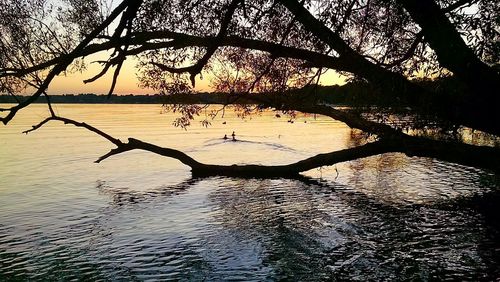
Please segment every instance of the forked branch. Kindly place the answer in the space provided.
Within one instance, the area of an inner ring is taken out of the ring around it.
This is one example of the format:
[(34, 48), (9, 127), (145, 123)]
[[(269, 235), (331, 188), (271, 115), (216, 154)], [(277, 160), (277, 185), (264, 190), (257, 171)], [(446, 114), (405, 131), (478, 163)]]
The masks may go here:
[(219, 42), (226, 36), (229, 25), (236, 10), (241, 1), (242, 0), (232, 0), (228, 7), (223, 19), (218, 33), (214, 39), (208, 46), (207, 50), (203, 57), (199, 60), (193, 65), (188, 67), (180, 68), (174, 68), (166, 66), (162, 64), (156, 63), (152, 63), (163, 71), (167, 71), (173, 73), (183, 73), (187, 72), (190, 74), (190, 78), (193, 88), (195, 85), (195, 79), (196, 75), (200, 74), (203, 68), (208, 62), (220, 45)]
[(67, 118), (56, 116), (55, 115), (45, 119), (36, 125), (32, 126), (32, 128), (22, 132), (26, 134), (27, 134), (36, 130), (40, 128), (47, 123), (51, 121), (60, 121), (65, 123), (66, 124), (71, 124), (75, 126), (84, 128), (90, 131), (95, 133), (100, 136), (106, 139), (112, 143), (119, 147), (124, 144), (123, 142), (118, 139), (113, 137), (106, 133), (84, 122), (80, 122)]
[(75, 58), (81, 56), (81, 52), (110, 24), (129, 6), (132, 1), (128, 0), (118, 5), (104, 21), (99, 25), (78, 44), (68, 55), (64, 55), (55, 60), (53, 68), (48, 73), (43, 82), (29, 98), (8, 109), (8, 114), (4, 117), (0, 117), (0, 121), (4, 123), (5, 125), (13, 119), (17, 112), (31, 104), (45, 92), (55, 77), (66, 70), (69, 65), (73, 62)]

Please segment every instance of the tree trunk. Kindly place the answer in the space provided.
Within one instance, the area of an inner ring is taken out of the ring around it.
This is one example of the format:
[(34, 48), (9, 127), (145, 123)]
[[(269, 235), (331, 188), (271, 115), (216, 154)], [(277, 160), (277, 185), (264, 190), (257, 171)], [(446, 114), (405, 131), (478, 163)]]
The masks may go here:
[(422, 88), (409, 81), (402, 75), (388, 70), (371, 62), (350, 47), (340, 36), (311, 14), (302, 4), (295, 0), (280, 0), (279, 2), (283, 4), (309, 32), (324, 42), (339, 54), (338, 64), (343, 66), (342, 70), (349, 72), (364, 78), (377, 88), (381, 89), (382, 95), (394, 100), (394, 105), (405, 101), (415, 105), (422, 104), (422, 98), (428, 97), (429, 93)]
[(500, 129), (497, 123), (495, 112), (500, 103), (498, 92), (500, 88), (500, 76), (498, 72), (481, 61), (465, 43), (458, 32), (434, 0), (397, 0), (409, 13), (415, 22), (421, 27), (425, 39), (436, 53), (439, 61), (441, 65), (451, 71), (467, 85), (468, 94), (463, 97), (457, 97), (456, 114), (463, 122), (470, 121), (479, 126), (475, 128), (486, 129), (491, 133), (500, 134)]
[(424, 36), (436, 50), (439, 61), (467, 83), (475, 94), (462, 97), (442, 98), (435, 95), (408, 80), (403, 76), (393, 72), (371, 62), (347, 45), (343, 39), (311, 14), (302, 4), (295, 0), (279, 0), (289, 10), (306, 29), (339, 53), (338, 64), (343, 66), (343, 70), (353, 73), (368, 80), (371, 84), (380, 89), (381, 100), (388, 101), (392, 98), (395, 105), (408, 103), (418, 112), (435, 115), (463, 125), (495, 134), (500, 134), (500, 126), (492, 115), (499, 104), (499, 99), (495, 92), (499, 89), (499, 83), (498, 75), (490, 68), (479, 60), (461, 39), (458, 33), (433, 0), (398, 0), (410, 13), (417, 23), (421, 25), (424, 30)]

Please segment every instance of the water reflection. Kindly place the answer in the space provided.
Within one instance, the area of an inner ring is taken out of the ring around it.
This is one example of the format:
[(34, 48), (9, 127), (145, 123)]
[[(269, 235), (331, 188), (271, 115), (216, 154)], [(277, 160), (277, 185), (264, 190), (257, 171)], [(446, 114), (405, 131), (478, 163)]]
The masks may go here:
[[(230, 187), (221, 190), (211, 197), (223, 208), (220, 214), (225, 229), (245, 238), (258, 239), (265, 246), (267, 258), (266, 263), (271, 264), (278, 277), (293, 277), (299, 280), (308, 279), (343, 278), (351, 280), (363, 280), (376, 277), (387, 279), (469, 279), (474, 280), (484, 276), (483, 271), (498, 262), (490, 263), (495, 256), (496, 250), (490, 250), (489, 253), (477, 252), (476, 244), (480, 244), (484, 238), (474, 230), (469, 230), (483, 218), (472, 213), (465, 216), (455, 210), (442, 211), (431, 206), (419, 205), (410, 205), (395, 207), (376, 202), (371, 198), (343, 187), (323, 185), (319, 188), (294, 181), (284, 180), (265, 183), (239, 180), (231, 183)], [(296, 190), (290, 187), (301, 187)]]
[(334, 278), (339, 280), (394, 279), (459, 279), (472, 280), (494, 278), (498, 275), (498, 230), (488, 225), (488, 219), (474, 208), (477, 199), (463, 200), (455, 206), (409, 204), (396, 206), (390, 205), (343, 185), (307, 178), (291, 180), (287, 179), (255, 179), (211, 178), (207, 179), (190, 179), (180, 184), (146, 191), (112, 187), (102, 182), (97, 183), (96, 190), (109, 198), (109, 202), (96, 213), (77, 216), (73, 213), (69, 225), (51, 226), (53, 233), (34, 228), (23, 233), (1, 225), (1, 247), (2, 275), (7, 278), (40, 278), (115, 279), (232, 280), (272, 280), (284, 278), (295, 280), (321, 280)]
[(138, 191), (131, 189), (127, 187), (114, 187), (108, 184), (104, 181), (97, 181), (96, 187), (101, 194), (109, 196), (112, 200), (113, 205), (121, 206), (143, 202), (147, 202), (148, 198), (152, 198), (161, 197), (162, 199), (166, 199), (180, 194), (185, 193), (188, 188), (196, 183), (199, 180), (195, 178), (190, 178), (178, 184), (169, 186), (165, 185), (160, 186), (156, 188), (144, 191)]
[[(418, 280), (448, 279), (473, 280), (495, 278), (498, 273), (498, 233), (474, 207), (483, 198), (461, 199), (451, 203), (430, 205), (412, 204), (394, 206), (343, 185), (305, 177), (298, 179), (246, 179), (216, 177), (207, 179), (191, 179), (176, 185), (140, 192), (123, 188), (115, 188), (99, 181), (95, 188), (109, 197), (109, 205), (101, 209), (98, 216), (89, 222), (72, 225), (71, 230), (80, 230), (65, 239), (58, 233), (58, 248), (44, 250), (38, 260), (25, 259), (35, 270), (42, 266), (50, 271), (42, 273), (45, 278), (56, 274), (65, 277), (117, 279), (121, 278), (191, 280), (275, 280), (284, 278), (309, 281), (332, 279), (344, 280), (391, 279)], [(16, 258), (5, 256), (2, 251), (2, 260), (11, 263)], [(76, 274), (67, 270), (76, 267), (80, 272)], [(75, 242), (85, 242), (84, 246), (78, 246)], [(15, 268), (25, 270), (22, 263)], [(2, 239), (2, 246), (10, 243)], [(15, 274), (5, 269), (5, 274)], [(65, 263), (52, 265), (60, 260)]]

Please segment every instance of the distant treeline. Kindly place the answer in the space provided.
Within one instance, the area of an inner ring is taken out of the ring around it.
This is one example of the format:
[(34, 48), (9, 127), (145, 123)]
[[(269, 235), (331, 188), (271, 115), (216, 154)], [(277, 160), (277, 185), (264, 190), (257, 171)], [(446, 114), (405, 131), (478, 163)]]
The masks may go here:
[[(341, 86), (337, 85), (329, 86), (307, 86), (303, 88), (289, 90), (284, 93), (269, 93), (253, 94), (257, 99), (260, 95), (267, 100), (278, 101), (286, 99), (299, 103), (320, 103), (352, 105), (363, 104), (380, 104), (381, 102), (378, 90), (366, 82), (360, 81), (354, 81)], [(253, 104), (256, 102), (241, 98), (235, 99), (235, 94), (211, 92), (212, 93), (205, 92), (201, 93), (168, 95), (161, 95), (157, 94), (151, 95), (112, 95), (80, 94), (51, 95), (51, 103), (77, 103), (100, 104), (171, 104), (175, 103), (182, 104), (224, 104), (228, 103), (249, 104)], [(430, 89), (447, 96), (459, 94), (461, 86), (452, 78), (445, 78), (438, 80), (423, 80), (416, 82), (423, 87)], [(8, 95), (0, 95), (0, 103), (17, 103), (16, 99)], [(45, 97), (41, 97), (37, 99), (36, 103), (46, 103)], [(24, 96), (17, 97), (21, 100), (28, 98)], [(398, 101), (387, 101), (388, 105)]]
[[(167, 95), (161, 95), (157, 94), (153, 95), (112, 95), (108, 97), (108, 95), (84, 94), (76, 94), (50, 95), (51, 102), (56, 104), (65, 103), (98, 104), (157, 104), (168, 103), (191, 104), (224, 104), (230, 102), (235, 102), (241, 104), (255, 103), (254, 101), (250, 101), (240, 98), (235, 100), (233, 95), (227, 93), (207, 92), (202, 93)], [(301, 89), (290, 91), (286, 93), (274, 94), (267, 93), (263, 94), (254, 94), (257, 96), (263, 96), (277, 98), (284, 96), (288, 97), (293, 96), (302, 97), (306, 100), (318, 100), (317, 94), (322, 95), (324, 101), (333, 102), (334, 100), (338, 102), (343, 101), (346, 94), (342, 87), (337, 86), (333, 87), (327, 86), (328, 87), (320, 86), (313, 96), (307, 89)], [(27, 99), (27, 96), (17, 96), (5, 95), (0, 95), (0, 103), (17, 103), (16, 97), (20, 101)], [(42, 96), (37, 99), (34, 103), (46, 103), (46, 98)]]
[[(282, 101), (307, 104), (322, 103), (353, 106), (378, 105), (391, 105), (408, 106), (402, 101), (390, 98), (384, 99), (385, 95), (381, 95), (380, 90), (375, 86), (364, 81), (353, 81), (341, 86), (337, 85), (327, 86), (320, 86), (312, 85), (297, 89), (292, 89), (282, 93), (271, 93), (251, 94), (259, 100), (259, 96), (264, 100), (269, 100), (277, 102)], [(227, 93), (200, 93), (196, 94), (171, 95), (162, 97), (162, 102), (167, 103), (175, 103), (194, 104), (199, 103), (216, 104), (233, 103), (235, 96)], [(422, 79), (413, 82), (419, 85), (424, 89), (430, 90), (443, 99), (450, 97), (456, 97), (462, 93), (463, 84), (451, 77), (436, 80)], [(250, 101), (243, 98), (239, 98), (235, 101), (240, 104), (254, 104), (256, 100)]]
[[(156, 104), (161, 103), (162, 96), (157, 94), (153, 95), (112, 95), (108, 97), (108, 95), (99, 95), (87, 93), (85, 94), (77, 94), (51, 95), (50, 98), (52, 103), (71, 103), (94, 104)], [(17, 103), (16, 99), (12, 96), (8, 95), (0, 95), (0, 103)], [(39, 97), (35, 103), (46, 103), (46, 97)], [(26, 96), (18, 96), (17, 98), (20, 100), (26, 99)]]
[(300, 103), (315, 103), (319, 102), (333, 104), (350, 104), (353, 100), (355, 96), (366, 96), (371, 91), (367, 84), (355, 82), (341, 86), (337, 85), (329, 86), (309, 86), (298, 89), (292, 89), (282, 93), (255, 93), (251, 95), (258, 99), (252, 100), (246, 99), (242, 97), (238, 97), (234, 94), (213, 92), (209, 93), (181, 94), (162, 96), (161, 103), (198, 104), (196, 103), (209, 104), (231, 104), (235, 103), (240, 104), (255, 104), (258, 100), (277, 101), (286, 100), (288, 103), (291, 100)]

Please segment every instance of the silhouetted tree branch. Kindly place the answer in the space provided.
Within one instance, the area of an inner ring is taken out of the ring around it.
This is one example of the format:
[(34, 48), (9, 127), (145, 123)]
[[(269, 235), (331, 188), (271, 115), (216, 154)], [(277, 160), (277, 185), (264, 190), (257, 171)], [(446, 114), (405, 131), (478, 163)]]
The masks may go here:
[[(401, 134), (396, 130), (387, 128), (383, 125), (363, 120), (351, 115), (342, 113), (334, 108), (323, 107), (303, 108), (309, 112), (321, 114), (327, 114), (349, 124), (353, 127), (378, 130), (382, 135), (377, 141), (352, 148), (317, 155), (291, 164), (270, 166), (262, 165), (218, 165), (201, 163), (179, 150), (162, 147), (133, 138), (128, 138), (128, 142), (125, 143), (88, 124), (59, 116), (52, 115), (30, 129), (23, 132), (27, 134), (38, 129), (50, 121), (60, 121), (64, 123), (84, 128), (102, 137), (117, 146), (95, 162), (98, 163), (112, 156), (133, 150), (142, 150), (178, 160), (189, 167), (194, 175), (261, 176), (281, 176), (285, 177), (294, 176), (301, 172), (320, 167), (386, 153), (395, 152), (403, 153), (409, 156), (430, 157), (450, 162), (498, 171), (500, 171), (500, 149), (486, 146), (478, 146), (433, 140)], [(391, 131), (391, 135), (386, 135)]]
[[(0, 117), (0, 119), (5, 125), (15, 116), (18, 111), (34, 102), (40, 95), (44, 93), (54, 78), (62, 72), (66, 70), (67, 68), (86, 46), (93, 40), (121, 14), (133, 0), (125, 0), (115, 8), (113, 12), (97, 27), (80, 42), (73, 51), (66, 55), (59, 57), (54, 66), (49, 72), (42, 83), (38, 87), (35, 93), (34, 93), (27, 99), (8, 109), (8, 114), (4, 117)], [(9, 75), (9, 72), (2, 71), (0, 74), (4, 74)]]
[[(475, 119), (485, 127), (493, 127), (497, 126), (497, 121), (492, 117), (491, 113), (496, 111), (500, 101), (498, 91), (500, 88), (500, 73), (483, 62), (482, 62), (466, 44), (456, 29), (445, 14), (433, 0), (398, 0), (397, 2), (405, 8), (422, 29), (422, 32), (429, 44), (436, 53), (439, 61), (442, 65), (451, 71), (463, 81), (470, 89), (467, 96), (458, 98), (465, 119)], [(459, 1), (455, 6), (460, 6), (463, 4)], [(450, 51), (450, 46), (454, 50)]]

